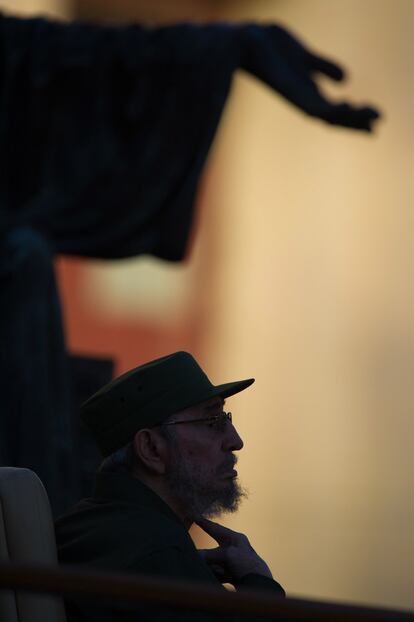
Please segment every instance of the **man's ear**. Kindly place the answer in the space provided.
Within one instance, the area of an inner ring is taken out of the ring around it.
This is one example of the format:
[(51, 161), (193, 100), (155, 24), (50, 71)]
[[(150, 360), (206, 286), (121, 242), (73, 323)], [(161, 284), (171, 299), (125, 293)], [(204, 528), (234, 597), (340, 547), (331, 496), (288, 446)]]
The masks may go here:
[(135, 435), (133, 443), (135, 454), (146, 468), (155, 474), (161, 475), (165, 473), (167, 458), (167, 444), (165, 440), (156, 430), (144, 428), (138, 431)]

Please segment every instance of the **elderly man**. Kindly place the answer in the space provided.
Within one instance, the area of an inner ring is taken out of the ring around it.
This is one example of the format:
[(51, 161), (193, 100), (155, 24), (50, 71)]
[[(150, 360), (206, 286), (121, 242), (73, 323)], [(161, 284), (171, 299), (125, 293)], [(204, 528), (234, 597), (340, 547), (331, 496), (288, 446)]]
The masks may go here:
[[(269, 568), (253, 549), (246, 537), (209, 520), (226, 512), (235, 512), (244, 493), (237, 480), (235, 452), (244, 446), (232, 422), (231, 413), (224, 411), (225, 399), (245, 389), (253, 383), (253, 378), (214, 386), (191, 355), (185, 352), (177, 352), (131, 370), (102, 388), (82, 406), (82, 419), (92, 432), (105, 458), (98, 472), (95, 492), (91, 498), (82, 501), (71, 511), (57, 521), (56, 530), (60, 562), (80, 563), (105, 569), (157, 576), (215, 585), (222, 590), (221, 583), (232, 583), (236, 589), (251, 588), (269, 590), (280, 596), (284, 595), (283, 588), (273, 579)], [(102, 621), (119, 619), (117, 609), (99, 610), (85, 605), (73, 604), (69, 608), (69, 618), (86, 620), (98, 619)], [(197, 551), (187, 529), (195, 522), (214, 538), (219, 546), (214, 549)], [(122, 620), (136, 619), (137, 608), (122, 609)]]

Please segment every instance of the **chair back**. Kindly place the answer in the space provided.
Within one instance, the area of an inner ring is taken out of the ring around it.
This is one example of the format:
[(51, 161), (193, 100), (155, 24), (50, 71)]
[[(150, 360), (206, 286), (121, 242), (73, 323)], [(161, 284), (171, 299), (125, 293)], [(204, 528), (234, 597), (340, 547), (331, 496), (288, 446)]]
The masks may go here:
[[(0, 467), (0, 560), (20, 563), (57, 564), (57, 555), (53, 521), (49, 500), (44, 487), (37, 475), (29, 469), (9, 467)], [(54, 596), (38, 595), (28, 592), (15, 592), (11, 590), (0, 590), (0, 622), (67, 622), (62, 599)]]

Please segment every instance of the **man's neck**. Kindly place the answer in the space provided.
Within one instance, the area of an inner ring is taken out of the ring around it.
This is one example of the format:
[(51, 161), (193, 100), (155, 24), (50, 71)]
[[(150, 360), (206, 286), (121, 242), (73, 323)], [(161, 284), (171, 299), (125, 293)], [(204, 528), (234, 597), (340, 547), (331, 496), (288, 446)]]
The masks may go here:
[(151, 476), (135, 471), (133, 473), (133, 477), (139, 480), (149, 488), (163, 500), (178, 517), (183, 523), (188, 531), (195, 520), (189, 518), (179, 501), (174, 497), (169, 489), (167, 484), (163, 478)]

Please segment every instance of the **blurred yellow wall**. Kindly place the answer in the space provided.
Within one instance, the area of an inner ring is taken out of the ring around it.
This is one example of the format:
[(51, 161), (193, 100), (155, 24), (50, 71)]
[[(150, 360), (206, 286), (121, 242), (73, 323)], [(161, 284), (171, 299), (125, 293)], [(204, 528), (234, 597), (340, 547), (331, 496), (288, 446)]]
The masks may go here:
[[(246, 444), (239, 463), (241, 477), (251, 494), (237, 515), (224, 519), (225, 524), (246, 533), (291, 595), (414, 608), (413, 570), (414, 473), (413, 439), (414, 303), (412, 280), (414, 218), (412, 172), (413, 159), (414, 3), (410, 0), (258, 0), (215, 4), (220, 18), (273, 20), (285, 23), (311, 46), (343, 62), (351, 71), (346, 86), (326, 86), (334, 97), (378, 103), (386, 116), (373, 137), (328, 127), (303, 116), (252, 78), (238, 74), (205, 175), (200, 229), (191, 266), (173, 268), (141, 261), (89, 265), (84, 297), (116, 319), (159, 315), (164, 308), (174, 309), (168, 321), (199, 312), (205, 320), (198, 356), (213, 380), (219, 382), (255, 375), (257, 382), (251, 389), (227, 402)], [(49, 10), (59, 12), (62, 4), (49, 0)], [(20, 2), (7, 3), (16, 11)]]
[(412, 268), (414, 256), (414, 197), (412, 171), (414, 161), (413, 108), (414, 5), (411, 1), (293, 0), (287, 2), (246, 2), (231, 9), (231, 18), (281, 20), (317, 49), (342, 60), (351, 71), (348, 86), (329, 89), (333, 95), (378, 103), (386, 116), (373, 137), (331, 128), (305, 118), (248, 76), (238, 75), (211, 163), (211, 204), (204, 217), (214, 220), (221, 246), (219, 264), (210, 293), (210, 325), (205, 334), (206, 366), (214, 377), (223, 380), (254, 375), (258, 380), (251, 390), (228, 402), (246, 444), (240, 461), (242, 477), (252, 494), (241, 511), (225, 523), (248, 534), (290, 594), (414, 608), (414, 545), (413, 541), (414, 505), (412, 440), (414, 435), (414, 308)]
[(0, 0), (0, 11), (3, 11), (12, 14), (24, 16), (43, 15), (55, 18), (64, 18), (68, 16), (70, 12), (70, 6), (71, 0)]

